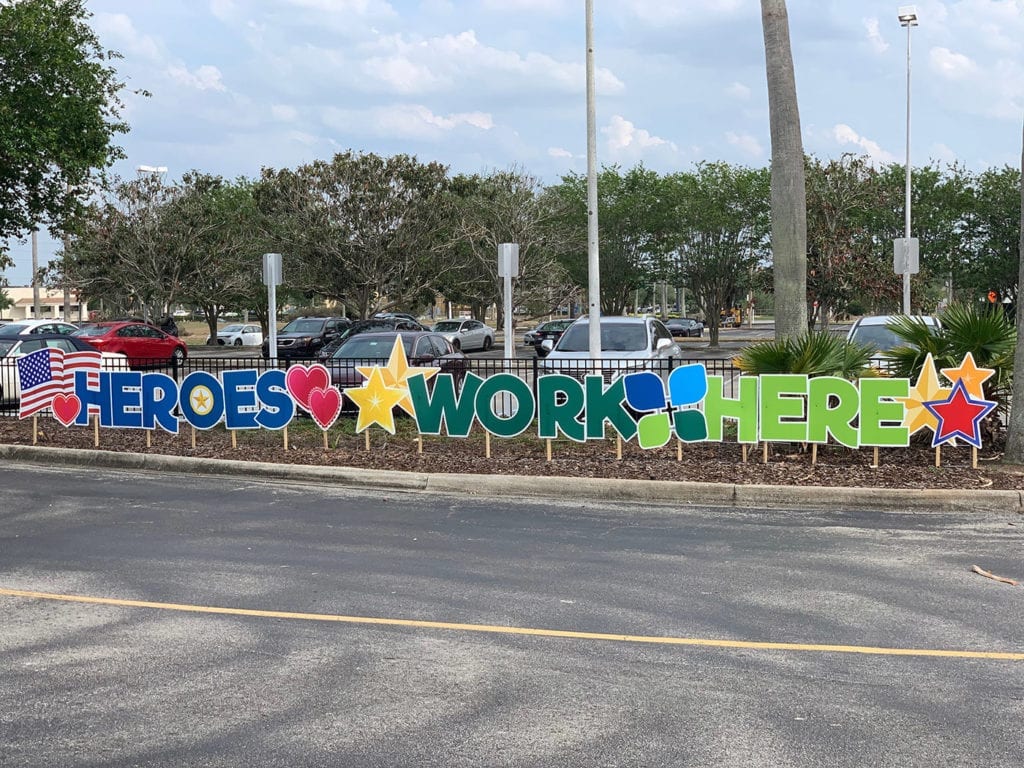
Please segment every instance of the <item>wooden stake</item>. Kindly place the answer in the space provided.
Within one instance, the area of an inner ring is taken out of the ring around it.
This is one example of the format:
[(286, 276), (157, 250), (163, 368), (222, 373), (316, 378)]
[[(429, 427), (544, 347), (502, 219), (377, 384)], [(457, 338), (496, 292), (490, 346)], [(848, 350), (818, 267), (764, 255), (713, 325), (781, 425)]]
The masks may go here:
[(99, 416), (94, 414), (94, 419), (93, 423), (94, 427), (94, 447), (99, 447), (100, 443)]
[(748, 444), (742, 444), (742, 461), (744, 464), (747, 463), (748, 457)]
[(768, 463), (769, 453), (769, 447), (768, 442), (764, 442), (763, 445), (762, 456), (763, 454), (763, 463), (766, 464)]
[(682, 448), (683, 444), (681, 440), (677, 438), (676, 456), (677, 462), (682, 462)]
[(817, 464), (817, 460), (818, 448), (818, 444), (814, 443), (811, 447), (811, 460), (812, 466)]
[(283, 435), (283, 447), (286, 452), (289, 448), (289, 440), (288, 427), (286, 426), (282, 429)]
[(32, 421), (32, 445), (36, 445), (38, 442), (38, 416), (33, 414)]
[(972, 468), (977, 470), (978, 466), (978, 451), (977, 447), (972, 446)]
[(622, 440), (621, 435), (617, 435), (616, 440), (616, 456), (617, 460), (622, 460)]
[(370, 437), (369, 428), (364, 431), (364, 438), (365, 449), (368, 453), (371, 449)]
[(147, 449), (152, 448), (152, 434), (151, 430), (146, 430), (146, 445)]
[(417, 452), (422, 455), (423, 452), (423, 440), (422, 435), (418, 435), (417, 440)]
[(485, 432), (485, 458), (490, 460), (491, 456), (491, 436), (489, 432)]
[(323, 430), (323, 447), (325, 451), (329, 450), (329, 443), (328, 434), (327, 430)]
[(872, 467), (877, 469), (880, 465), (879, 460), (879, 449), (876, 445), (873, 450), (873, 462)]
[(937, 446), (935, 450), (935, 467), (941, 467), (941, 446)]
[(196, 431), (195, 427), (191, 427), (191, 448), (194, 450), (196, 447)]
[(545, 440), (546, 448), (546, 460), (549, 464), (552, 460), (552, 440), (549, 438)]
[(230, 430), (231, 438), (231, 445), (232, 449), (237, 449), (237, 430)]

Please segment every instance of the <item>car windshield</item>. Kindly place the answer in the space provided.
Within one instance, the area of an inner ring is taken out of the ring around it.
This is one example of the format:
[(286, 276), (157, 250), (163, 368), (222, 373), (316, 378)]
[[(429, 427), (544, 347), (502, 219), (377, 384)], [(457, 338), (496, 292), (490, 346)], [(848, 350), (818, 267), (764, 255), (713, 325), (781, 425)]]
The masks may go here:
[(73, 336), (100, 336), (107, 332), (110, 328), (97, 325), (98, 324), (88, 324), (80, 326), (78, 330), (72, 333)]
[(460, 329), (462, 324), (461, 321), (443, 321), (438, 323), (434, 326), (434, 330), (438, 332), (455, 332)]
[[(639, 323), (629, 323), (601, 322), (601, 345), (602, 351), (638, 351), (647, 349), (647, 338), (645, 326)], [(577, 323), (569, 328), (561, 337), (555, 349), (561, 352), (589, 352), (589, 323)]]
[(861, 325), (852, 334), (851, 341), (880, 351), (887, 351), (908, 344), (884, 325)]
[(323, 328), (325, 320), (321, 319), (297, 319), (290, 322), (282, 328), (281, 333), (312, 334), (319, 334)]
[(0, 357), (3, 357), (7, 355), (15, 345), (17, 341), (13, 339), (7, 339), (3, 340), (0, 340)]
[(239, 332), (243, 330), (244, 326), (239, 324), (234, 324), (223, 327), (218, 333), (234, 333)]
[(11, 324), (0, 327), (0, 336), (15, 336), (19, 334), (29, 326), (21, 324)]
[[(395, 335), (370, 337), (357, 335), (342, 345), (335, 353), (333, 357), (337, 359), (388, 359), (394, 346)], [(402, 337), (403, 346), (407, 356), (412, 353), (412, 338)]]
[(541, 325), (538, 330), (543, 331), (553, 331), (564, 330), (568, 324), (564, 321), (551, 321)]

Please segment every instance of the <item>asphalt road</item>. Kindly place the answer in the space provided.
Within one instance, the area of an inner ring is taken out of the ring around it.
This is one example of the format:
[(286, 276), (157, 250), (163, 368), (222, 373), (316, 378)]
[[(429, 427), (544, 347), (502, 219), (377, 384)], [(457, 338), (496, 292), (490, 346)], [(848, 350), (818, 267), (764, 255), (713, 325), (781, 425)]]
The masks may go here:
[(723, 511), (494, 501), (266, 483), (252, 480), (0, 466), (0, 766), (865, 766), (1019, 766), (1024, 749), (1024, 591), (970, 573), (972, 563), (1007, 576), (1022, 576), (1024, 519), (1008, 516)]

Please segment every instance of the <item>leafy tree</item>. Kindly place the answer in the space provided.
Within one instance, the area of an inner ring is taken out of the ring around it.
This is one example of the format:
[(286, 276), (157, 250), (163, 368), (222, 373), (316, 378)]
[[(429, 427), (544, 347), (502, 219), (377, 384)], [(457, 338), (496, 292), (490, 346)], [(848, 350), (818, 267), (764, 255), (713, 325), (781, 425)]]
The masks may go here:
[(674, 204), (677, 228), (675, 250), (679, 253), (683, 280), (692, 290), (694, 298), (706, 318), (711, 346), (718, 346), (718, 321), (721, 311), (738, 303), (744, 287), (750, 289), (749, 276), (766, 254), (770, 229), (769, 176), (767, 170), (738, 167), (722, 163), (701, 163), (695, 173), (678, 173), (669, 178), (669, 196)]
[(47, 225), (55, 238), (68, 230), (68, 222), (82, 211), (81, 190), (124, 153), (113, 142), (115, 136), (129, 129), (120, 117), (122, 83), (109, 62), (120, 55), (103, 47), (87, 23), (92, 14), (85, 9), (85, 0), (6, 0), (0, 3), (0, 156), (0, 269), (9, 266), (6, 239), (23, 237), (38, 225)]
[(447, 169), (439, 163), (423, 164), (407, 154), (385, 158), (372, 154), (357, 154), (350, 151), (336, 155), (330, 162), (318, 161), (291, 171), (264, 170), (258, 203), (270, 222), (281, 252), (296, 256), (295, 276), (288, 281), (299, 289), (320, 294), (354, 308), (363, 319), (377, 311), (401, 307), (420, 298), (449, 266), (443, 258), (447, 244), (442, 236), (448, 223)]
[[(772, 155), (771, 169), (772, 253), (775, 275), (775, 333), (777, 339), (797, 337), (806, 330), (806, 314), (807, 236), (804, 161), (794, 70), (789, 34), (788, 16), (785, 0), (761, 0), (762, 23), (765, 48)], [(712, 338), (717, 340), (717, 331)]]
[(1021, 170), (1007, 166), (1001, 169), (988, 169), (974, 176), (972, 204), (967, 212), (966, 236), (970, 243), (953, 266), (954, 284), (961, 292), (963, 301), (976, 301), (992, 290), (1016, 303), (1019, 289), (1018, 276), (1020, 261), (1020, 223), (1016, 209), (1021, 186)]
[[(598, 214), (600, 249), (601, 312), (610, 315), (621, 314), (637, 289), (644, 289), (660, 276), (671, 251), (676, 230), (673, 201), (667, 193), (665, 180), (655, 172), (638, 165), (623, 174), (618, 167), (603, 168), (598, 176)], [(573, 282), (582, 286), (588, 283), (586, 175), (570, 174), (548, 191), (563, 209), (568, 246), (560, 258)]]

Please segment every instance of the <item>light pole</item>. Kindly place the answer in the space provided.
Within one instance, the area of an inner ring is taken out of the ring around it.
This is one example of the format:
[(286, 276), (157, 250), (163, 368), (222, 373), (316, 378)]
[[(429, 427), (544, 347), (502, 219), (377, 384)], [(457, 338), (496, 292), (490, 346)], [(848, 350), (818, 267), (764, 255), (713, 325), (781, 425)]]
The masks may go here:
[(589, 358), (596, 360), (601, 358), (599, 238), (598, 211), (596, 120), (595, 95), (596, 91), (593, 32), (593, 0), (586, 0), (585, 6), (587, 134), (587, 156), (588, 262), (588, 311), (589, 333)]
[(904, 245), (903, 298), (903, 313), (910, 315), (910, 296), (911, 268), (909, 252), (909, 246), (911, 234), (911, 28), (918, 25), (918, 16), (915, 6), (903, 6), (898, 9), (898, 19), (901, 25), (907, 28), (907, 57), (906, 70), (907, 90), (906, 113), (906, 155), (905, 178), (905, 222)]

